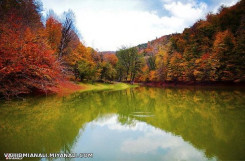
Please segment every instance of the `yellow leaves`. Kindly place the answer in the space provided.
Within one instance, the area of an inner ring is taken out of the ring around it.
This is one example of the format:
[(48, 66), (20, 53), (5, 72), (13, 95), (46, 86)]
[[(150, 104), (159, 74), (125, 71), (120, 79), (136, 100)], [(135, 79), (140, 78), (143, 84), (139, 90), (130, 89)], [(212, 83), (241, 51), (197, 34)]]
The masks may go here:
[(178, 65), (181, 67), (185, 67), (186, 65), (187, 64), (183, 62)]
[(182, 58), (182, 55), (180, 53), (174, 52), (176, 53), (173, 53), (172, 57), (170, 59), (170, 63), (174, 65), (175, 64), (179, 62)]
[(198, 64), (202, 62), (202, 60), (200, 59), (196, 59), (195, 62), (195, 64)]
[(74, 49), (70, 48), (70, 51), (68, 55), (63, 56), (63, 58), (68, 64), (73, 65), (74, 65), (78, 62), (82, 60), (91, 61), (92, 61), (92, 58), (91, 53), (89, 53), (86, 47), (80, 42), (76, 48)]
[(195, 74), (193, 75), (197, 77), (200, 73), (201, 75), (201, 72), (197, 70), (194, 70), (193, 74)]
[(57, 52), (61, 39), (62, 35), (61, 29), (62, 31), (62, 26), (60, 22), (59, 22), (53, 17), (49, 17), (46, 22), (45, 34), (50, 44), (51, 48)]
[(155, 70), (151, 70), (153, 71), (150, 71), (149, 76), (149, 80), (152, 81), (156, 81), (157, 79), (156, 75), (156, 71)]
[(225, 40), (225, 39), (229, 39), (234, 45), (235, 43), (235, 39), (233, 35), (229, 30), (226, 30), (222, 32), (218, 32), (216, 35), (214, 43), (214, 48), (216, 52), (218, 52), (226, 47)]

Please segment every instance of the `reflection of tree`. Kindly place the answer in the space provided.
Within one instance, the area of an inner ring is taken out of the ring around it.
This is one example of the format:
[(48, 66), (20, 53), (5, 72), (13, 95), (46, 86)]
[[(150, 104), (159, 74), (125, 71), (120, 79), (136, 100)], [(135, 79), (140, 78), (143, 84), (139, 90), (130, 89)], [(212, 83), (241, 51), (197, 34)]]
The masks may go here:
[[(69, 98), (60, 98), (56, 97), (28, 99), (27, 101), (19, 102), (20, 101), (6, 103), (1, 107), (0, 116), (0, 145), (1, 158), (3, 157), (3, 153), (10, 152), (34, 152), (38, 153), (43, 152), (43, 153), (66, 152), (70, 152), (74, 144), (79, 133), (80, 128), (85, 124), (95, 119), (102, 111), (97, 111), (98, 106), (103, 98), (99, 93), (95, 95), (94, 99), (89, 99), (92, 94), (83, 93), (85, 94)], [(85, 97), (88, 101), (83, 101)]]
[[(23, 101), (14, 101), (5, 103), (1, 103), (0, 116), (0, 152), (36, 152), (38, 153), (71, 152), (73, 146), (79, 136), (79, 131), (83, 129), (87, 123), (99, 118), (103, 118), (107, 114), (117, 113), (119, 122), (123, 125), (134, 126), (135, 120), (143, 121), (151, 125), (180, 136), (191, 143), (196, 147), (205, 151), (208, 157), (216, 156), (220, 159), (240, 159), (244, 158), (244, 146), (245, 142), (244, 135), (244, 107), (245, 101), (244, 94), (241, 90), (183, 89), (175, 89), (167, 88), (163, 89), (153, 88), (137, 88), (120, 91), (110, 91), (88, 92), (77, 94), (62, 98), (58, 97), (38, 98), (34, 98)], [(152, 117), (137, 117), (140, 115), (149, 115)]]
[(119, 115), (118, 117), (118, 121), (123, 125), (125, 125), (130, 126), (130, 125), (134, 126), (134, 119), (129, 117), (126, 115)]
[(243, 92), (236, 90), (231, 91), (227, 90), (209, 90), (187, 89), (168, 89), (140, 88), (135, 98), (141, 98), (145, 100), (137, 106), (142, 109), (143, 112), (151, 104), (148, 104), (154, 97), (155, 101), (154, 112), (155, 117), (141, 118), (143, 117), (134, 117), (135, 119), (146, 122), (154, 126), (170, 132), (176, 135), (180, 135), (184, 139), (190, 142), (199, 149), (203, 149), (208, 157), (214, 156), (218, 156), (219, 159), (240, 159), (244, 158), (244, 148), (245, 140), (243, 134), (245, 130), (244, 127), (244, 107), (245, 101)]

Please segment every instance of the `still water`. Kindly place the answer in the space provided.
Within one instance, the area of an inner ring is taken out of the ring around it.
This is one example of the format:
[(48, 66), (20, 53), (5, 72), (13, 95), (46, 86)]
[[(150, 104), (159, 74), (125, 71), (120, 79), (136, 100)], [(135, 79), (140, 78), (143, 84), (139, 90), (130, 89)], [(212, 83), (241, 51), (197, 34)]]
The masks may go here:
[[(140, 87), (119, 91), (93, 91), (76, 94), (64, 97), (53, 96), (38, 98), (28, 98), (23, 101), (9, 101), (0, 103), (0, 160), (4, 159), (4, 153), (93, 153), (93, 158), (88, 159), (74, 158), (65, 160), (90, 160), (97, 161), (119, 160), (123, 161), (128, 160), (136, 161), (153, 160), (191, 160), (195, 161), (208, 160), (245, 160), (245, 91), (241, 89), (220, 88), (216, 89), (199, 88), (152, 88)], [(60, 158), (53, 159), (41, 158), (36, 158), (33, 160), (60, 160)]]

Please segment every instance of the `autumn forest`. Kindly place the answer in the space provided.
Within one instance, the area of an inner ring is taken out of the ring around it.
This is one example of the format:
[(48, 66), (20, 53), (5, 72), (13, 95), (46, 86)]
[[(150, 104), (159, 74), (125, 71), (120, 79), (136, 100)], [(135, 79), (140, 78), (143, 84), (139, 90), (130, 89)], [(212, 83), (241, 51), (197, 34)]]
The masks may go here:
[(212, 83), (216, 82), (241, 83), (245, 82), (245, 0), (242, 0), (232, 7), (221, 7), (217, 14), (208, 14), (205, 19), (197, 21), (194, 25), (184, 30), (183, 33), (177, 33), (160, 37), (147, 43), (132, 47), (126, 46), (115, 52), (101, 52), (87, 46), (81, 41), (80, 36), (75, 24), (75, 17), (72, 11), (65, 12), (62, 16), (58, 16), (54, 13), (50, 12), (44, 19), (41, 15), (42, 6), (38, 1), (32, 0), (8, 0), (0, 2), (0, 97), (5, 98), (26, 94), (35, 93), (58, 93), (62, 87), (70, 88), (75, 90), (81, 88), (76, 84), (79, 82), (116, 82), (120, 81), (134, 83), (134, 82), (143, 83), (185, 83), (189, 84), (196, 83)]

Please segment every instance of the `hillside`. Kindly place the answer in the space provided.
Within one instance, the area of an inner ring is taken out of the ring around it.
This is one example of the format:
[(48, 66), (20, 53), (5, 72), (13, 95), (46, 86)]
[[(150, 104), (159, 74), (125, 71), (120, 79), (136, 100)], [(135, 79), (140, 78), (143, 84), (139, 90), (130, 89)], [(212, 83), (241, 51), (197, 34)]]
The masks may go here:
[(145, 44), (141, 44), (137, 46), (139, 53), (143, 53), (146, 63), (142, 72), (137, 79), (139, 81), (168, 82), (243, 82), (245, 79), (245, 51), (244, 53), (245, 45), (245, 1), (243, 0), (230, 8), (221, 7), (219, 13), (215, 14), (208, 14), (205, 20), (200, 20), (191, 27), (184, 30), (183, 33), (163, 36), (155, 40), (149, 42)]

